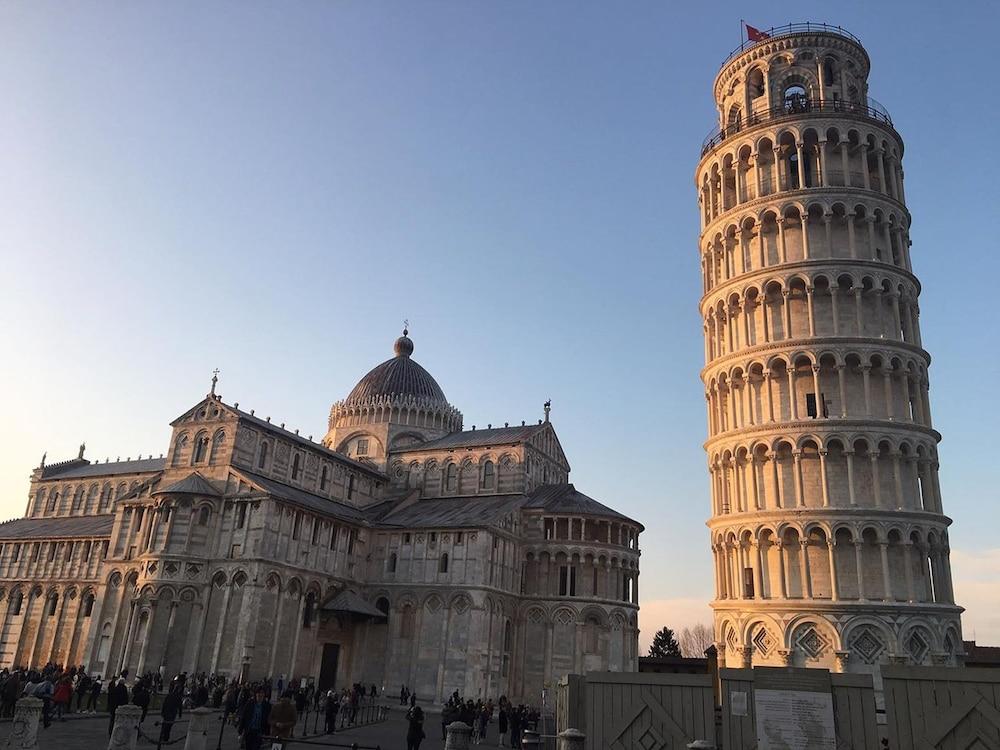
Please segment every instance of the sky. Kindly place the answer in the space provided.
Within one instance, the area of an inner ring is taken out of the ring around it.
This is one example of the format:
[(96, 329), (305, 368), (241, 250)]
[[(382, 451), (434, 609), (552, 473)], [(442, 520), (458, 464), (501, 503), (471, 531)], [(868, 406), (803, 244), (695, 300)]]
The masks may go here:
[(862, 39), (873, 61), (869, 92), (888, 109), (905, 142), (904, 164), (924, 345), (930, 353), (933, 424), (941, 431), (941, 484), (951, 527), (953, 570), (966, 636), (1000, 645), (1000, 577), (994, 423), (982, 409), (996, 400), (995, 373), (1000, 370), (993, 285), (999, 277), (995, 151), (1000, 100), (992, 91), (999, 6), (991, 3), (841, 2), (810, 18), (786, 16), (787, 3), (548, 2), (303, 1), (287, 3), (231, 2), (92, 3), (10, 2), (0, 4), (0, 353), (0, 519), (24, 514), (30, 473), (46, 450), (50, 462), (73, 457), (84, 440), (89, 458), (155, 456), (167, 450), (171, 421), (204, 396), (215, 367), (224, 399), (320, 438), (331, 406), (390, 351), (407, 318), (416, 353), (470, 426), (536, 420), (547, 398), (578, 489), (644, 522), (640, 586), (643, 647), (659, 627), (709, 622), (713, 580), (708, 532), (709, 484), (706, 470), (697, 206), (693, 177), (703, 139), (716, 123), (711, 84), (722, 60), (740, 43), (740, 17), (759, 28), (807, 19), (841, 24)]

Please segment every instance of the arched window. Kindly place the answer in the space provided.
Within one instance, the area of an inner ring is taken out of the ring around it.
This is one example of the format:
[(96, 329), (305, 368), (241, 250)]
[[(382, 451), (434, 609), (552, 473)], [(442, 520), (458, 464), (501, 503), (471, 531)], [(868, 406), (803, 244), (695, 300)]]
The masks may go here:
[(263, 469), (267, 468), (270, 450), (270, 444), (266, 441), (262, 441), (259, 451), (259, 453), (257, 465), (259, 469)]
[(110, 484), (106, 484), (102, 487), (99, 508), (100, 513), (106, 512), (110, 507), (112, 491)]
[(325, 463), (322, 467), (320, 479), (320, 490), (324, 492), (328, 490), (329, 482), (329, 467)]
[(204, 462), (207, 456), (209, 448), (209, 440), (208, 435), (203, 433), (196, 437), (194, 447), (192, 459), (192, 465)]
[(213, 436), (209, 460), (210, 465), (215, 465), (220, 455), (225, 438), (225, 434), (223, 430), (219, 430)]
[(349, 476), (347, 492), (347, 499), (349, 500), (353, 499), (353, 497), (355, 490), (355, 477), (353, 474)]
[(824, 81), (827, 87), (834, 85), (836, 73), (834, 62), (831, 58), (826, 58), (823, 63)]
[(803, 112), (808, 110), (809, 103), (807, 93), (804, 87), (799, 84), (793, 84), (786, 88), (783, 95), (783, 100), (786, 112)]
[(512, 626), (510, 620), (507, 620), (504, 626), (503, 651), (508, 652), (511, 650), (512, 640)]
[(742, 125), (742, 108), (738, 105), (734, 104), (730, 108), (727, 120), (727, 135), (733, 134), (739, 131)]
[(83, 506), (84, 492), (84, 488), (82, 487), (78, 487), (74, 495), (72, 505), (72, 513), (78, 513)]
[(47, 513), (54, 513), (56, 509), (59, 497), (59, 493), (58, 490), (53, 490), (49, 496), (49, 501), (47, 509)]
[(21, 614), (23, 602), (23, 594), (21, 591), (17, 591), (10, 597), (9, 609), (10, 613), (15, 616)]
[(291, 473), (291, 477), (293, 481), (297, 481), (300, 477), (301, 471), (301, 454), (296, 453), (293, 458), (292, 468)]
[(58, 594), (52, 594), (48, 601), (47, 616), (51, 617), (55, 615), (58, 604)]
[(400, 620), (400, 637), (406, 639), (412, 638), (413, 634), (415, 614), (413, 606), (407, 603), (402, 609)]
[(547, 466), (543, 466), (542, 473), (542, 484), (547, 484), (548, 482), (548, 471)]
[(390, 573), (396, 573), (398, 559), (397, 555), (394, 551), (389, 557), (388, 569)]
[(313, 621), (315, 606), (315, 593), (310, 592), (306, 597), (303, 613), (303, 628), (310, 628)]
[(88, 594), (85, 598), (83, 604), (83, 617), (87, 618), (91, 617), (94, 605), (95, 599), (93, 594)]
[(448, 553), (443, 553), (440, 558), (439, 563), (438, 569), (439, 573), (448, 573), (449, 559)]
[(452, 492), (457, 489), (457, 483), (458, 469), (456, 464), (450, 463), (446, 470), (446, 491)]
[(384, 597), (379, 597), (381, 598), (377, 599), (375, 605), (377, 609), (387, 616), (389, 611), (390, 605), (388, 599)]
[(207, 526), (209, 522), (210, 516), (210, 509), (208, 506), (204, 506), (199, 510), (198, 523), (199, 526)]
[(483, 466), (482, 481), (481, 485), (483, 489), (491, 489), (494, 487), (495, 477), (495, 467), (493, 461), (487, 460)]
[(175, 440), (174, 449), (172, 457), (172, 466), (180, 466), (182, 459), (182, 452), (186, 449), (188, 438), (186, 434), (182, 434)]

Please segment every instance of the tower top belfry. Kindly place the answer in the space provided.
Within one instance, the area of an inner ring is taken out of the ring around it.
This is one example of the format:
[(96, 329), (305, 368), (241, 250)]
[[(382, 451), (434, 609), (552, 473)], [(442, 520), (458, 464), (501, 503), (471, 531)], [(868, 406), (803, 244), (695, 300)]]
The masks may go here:
[(869, 55), (856, 36), (839, 27), (804, 22), (761, 31), (726, 57), (713, 86), (720, 121), (704, 141), (696, 173), (701, 219), (702, 312), (706, 366), (702, 372), (710, 429), (706, 445), (712, 489), (711, 540), (716, 572), (715, 625), (718, 650), (726, 666), (789, 665), (825, 667), (841, 671), (872, 671), (891, 660), (919, 664), (955, 664), (961, 660), (960, 608), (954, 603), (949, 562), (948, 526), (938, 480), (938, 434), (932, 426), (928, 393), (929, 354), (921, 346), (918, 300), (920, 285), (912, 269), (902, 166), (903, 142), (886, 109), (868, 96)]

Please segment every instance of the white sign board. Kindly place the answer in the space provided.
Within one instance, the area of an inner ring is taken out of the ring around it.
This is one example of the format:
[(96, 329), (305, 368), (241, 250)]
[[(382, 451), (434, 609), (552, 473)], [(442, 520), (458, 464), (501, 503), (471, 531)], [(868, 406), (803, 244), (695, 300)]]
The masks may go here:
[(832, 695), (828, 693), (776, 690), (756, 690), (754, 694), (758, 745), (759, 750), (836, 750), (836, 738), (834, 724)]

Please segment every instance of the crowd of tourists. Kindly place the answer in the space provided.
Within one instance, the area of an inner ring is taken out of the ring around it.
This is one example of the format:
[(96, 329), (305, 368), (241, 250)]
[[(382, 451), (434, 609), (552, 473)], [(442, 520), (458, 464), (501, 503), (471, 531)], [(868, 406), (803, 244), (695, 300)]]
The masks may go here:
[[(497, 742), (502, 747), (520, 748), (523, 731), (530, 729), (536, 731), (540, 717), (537, 710), (521, 704), (516, 706), (508, 701), (505, 696), (501, 696), (495, 705), (492, 699), (464, 700), (456, 690), (441, 709), (441, 724), (442, 740), (447, 739), (447, 727), (456, 721), (471, 727), (473, 744), (482, 744), (488, 740), (491, 725), (496, 721)], [(410, 707), (406, 715), (407, 723), (407, 750), (419, 750), (421, 743), (426, 736), (424, 725), (426, 719), (424, 711), (416, 703), (416, 696), (403, 685), (400, 695), (401, 704), (409, 702)]]
[[(179, 673), (165, 684), (162, 675), (153, 671), (131, 679), (128, 669), (105, 681), (100, 674), (89, 674), (83, 667), (48, 664), (39, 669), (0, 669), (0, 717), (13, 717), (17, 700), (28, 695), (42, 700), (42, 723), (45, 728), (73, 713), (84, 714), (107, 713), (109, 737), (114, 727), (118, 708), (130, 704), (141, 708), (140, 731), (147, 718), (153, 695), (162, 695), (159, 708), (159, 741), (170, 742), (173, 725), (181, 720), (184, 710), (201, 707), (220, 708), (224, 721), (236, 729), (246, 750), (259, 750), (265, 737), (293, 738), (299, 719), (312, 713), (328, 735), (356, 725), (361, 707), (375, 704), (380, 695), (377, 686), (357, 683), (339, 690), (317, 690), (313, 683), (286, 681), (284, 676), (246, 683), (221, 675)], [(518, 748), (524, 729), (536, 729), (540, 717), (536, 709), (511, 703), (503, 696), (498, 701), (463, 699), (456, 690), (441, 709), (442, 740), (446, 738), (447, 725), (459, 721), (471, 727), (474, 744), (486, 742), (494, 724), (499, 746)], [(417, 704), (417, 696), (404, 685), (400, 691), (400, 703), (407, 706), (407, 750), (418, 750), (426, 734), (424, 710)]]

